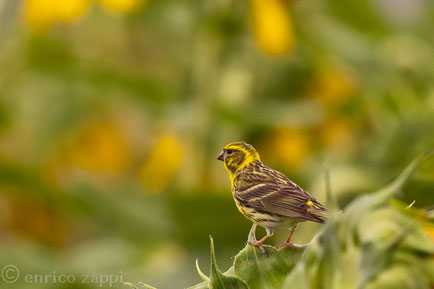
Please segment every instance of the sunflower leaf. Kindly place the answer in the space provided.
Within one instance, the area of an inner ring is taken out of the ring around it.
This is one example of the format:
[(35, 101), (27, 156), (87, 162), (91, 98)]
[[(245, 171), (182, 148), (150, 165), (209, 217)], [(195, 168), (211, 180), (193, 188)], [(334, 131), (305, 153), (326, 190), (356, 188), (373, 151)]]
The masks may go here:
[(209, 289), (249, 289), (245, 282), (238, 278), (233, 276), (225, 276), (218, 268), (216, 263), (214, 247), (214, 242), (211, 236), (210, 238), (211, 242), (211, 268), (209, 284)]
[(277, 289), (281, 288), (284, 281), (289, 272), (288, 265), (282, 257), (278, 250), (270, 246), (264, 246), (266, 249), (266, 254), (263, 254), (260, 249), (255, 246), (248, 245), (235, 257), (234, 266), (235, 275), (246, 282), (250, 289)]

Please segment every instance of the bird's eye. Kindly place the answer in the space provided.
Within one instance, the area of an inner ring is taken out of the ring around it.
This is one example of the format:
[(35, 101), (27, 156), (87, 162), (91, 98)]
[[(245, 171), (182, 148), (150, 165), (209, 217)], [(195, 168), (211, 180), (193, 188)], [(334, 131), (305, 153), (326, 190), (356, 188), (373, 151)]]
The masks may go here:
[(228, 151), (227, 149), (227, 154), (232, 154), (233, 151), (230, 149)]

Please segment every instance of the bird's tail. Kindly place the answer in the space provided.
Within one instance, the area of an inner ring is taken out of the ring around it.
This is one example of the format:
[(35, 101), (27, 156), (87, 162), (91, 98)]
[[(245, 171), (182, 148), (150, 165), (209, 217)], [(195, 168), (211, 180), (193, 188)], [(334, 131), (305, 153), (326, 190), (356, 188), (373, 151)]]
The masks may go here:
[(317, 218), (323, 222), (326, 220), (329, 215), (327, 208), (318, 202), (312, 202), (312, 204), (311, 205), (307, 207), (307, 212)]

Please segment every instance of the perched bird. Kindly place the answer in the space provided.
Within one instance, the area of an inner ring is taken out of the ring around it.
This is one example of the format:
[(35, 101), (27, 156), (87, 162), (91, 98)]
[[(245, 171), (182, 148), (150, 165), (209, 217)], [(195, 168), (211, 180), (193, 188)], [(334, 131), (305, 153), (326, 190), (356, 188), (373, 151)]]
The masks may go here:
[(280, 248), (286, 246), (294, 246), (291, 242), (291, 238), (299, 222), (310, 221), (319, 223), (323, 223), (328, 214), (328, 210), (311, 195), (289, 179), (282, 173), (268, 167), (261, 162), (259, 155), (253, 146), (244, 142), (234, 142), (225, 146), (216, 159), (222, 161), (229, 174), (232, 192), (238, 210), (248, 219), (265, 229), (267, 234), (258, 241), (253, 235), (253, 242), (248, 243), (259, 247), (263, 253), (266, 253), (262, 243), (268, 238), (272, 236), (275, 228), (286, 228), (290, 229), (290, 234), (286, 242), (277, 244), (275, 248)]

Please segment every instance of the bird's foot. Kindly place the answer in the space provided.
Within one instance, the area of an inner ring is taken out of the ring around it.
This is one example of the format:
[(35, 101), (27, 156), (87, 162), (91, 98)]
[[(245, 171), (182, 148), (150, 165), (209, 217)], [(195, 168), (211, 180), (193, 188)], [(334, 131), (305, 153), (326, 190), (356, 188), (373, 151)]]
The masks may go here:
[(276, 244), (275, 248), (276, 247), (278, 249), (279, 249), (283, 247), (289, 247), (293, 248), (296, 246), (292, 243), (290, 242), (286, 242), (284, 243), (280, 243)]
[(261, 250), (263, 254), (266, 254), (265, 248), (263, 246), (262, 242), (258, 241), (248, 241), (247, 243), (250, 245), (254, 246), (258, 246), (260, 250)]

